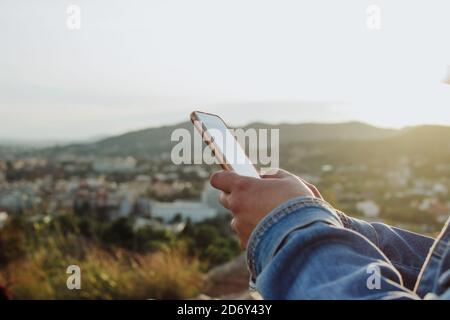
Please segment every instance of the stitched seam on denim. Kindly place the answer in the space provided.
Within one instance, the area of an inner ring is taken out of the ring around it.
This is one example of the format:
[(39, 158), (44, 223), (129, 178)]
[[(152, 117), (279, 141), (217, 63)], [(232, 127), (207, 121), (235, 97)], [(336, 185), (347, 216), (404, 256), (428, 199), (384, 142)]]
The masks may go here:
[(351, 225), (348, 217), (341, 211), (336, 209), (335, 211), (338, 215), (342, 223), (345, 228), (351, 228)]
[[(439, 263), (437, 270), (438, 271), (437, 273), (438, 275), (436, 281), (436, 287), (434, 291), (437, 291), (438, 287), (442, 287), (442, 286), (439, 280), (441, 279), (442, 274), (446, 272), (447, 271), (442, 272), (444, 261), (444, 259), (442, 258)], [(450, 254), (450, 247), (448, 243), (447, 242), (447, 246), (445, 250), (444, 249), (443, 257), (444, 257)], [(448, 287), (447, 288), (448, 290)]]
[(439, 236), (437, 237), (436, 237), (435, 241), (431, 247), (428, 255), (420, 272), (415, 285), (414, 290), (416, 292), (422, 289), (423, 285), (423, 281), (425, 273), (428, 271), (433, 259), (441, 259), (443, 258), (438, 256), (435, 252), (439, 244), (442, 239), (446, 240), (450, 238), (449, 227), (450, 229), (450, 218), (445, 224)]
[(443, 253), (447, 250), (444, 248), (443, 250), (442, 247), (443, 247), (441, 243), (438, 244), (438, 247), (435, 248), (435, 250), (433, 250), (432, 255), (433, 256), (438, 258), (441, 259), (445, 256), (444, 255)]
[(436, 258), (438, 259), (437, 264), (437, 268), (433, 271), (435, 271), (433, 277), (433, 287), (432, 289), (433, 293), (436, 292), (439, 285), (439, 279), (440, 275), (439, 271), (442, 270), (442, 266), (444, 262), (444, 260), (443, 258), (448, 250), (448, 244), (447, 247), (444, 251), (442, 257), (438, 257), (440, 258), (434, 257)]
[(437, 255), (436, 257), (434, 252), (437, 246), (439, 241), (439, 237), (437, 237), (435, 241), (431, 247), (429, 253), (426, 258), (423, 265), (422, 269), (421, 269), (415, 284), (414, 288), (414, 292), (418, 293), (418, 291), (423, 289), (422, 288), (427, 284), (427, 281), (424, 285), (424, 278), (425, 274), (429, 271), (429, 267), (430, 267), (434, 260), (432, 259), (440, 259)]
[(448, 222), (447, 222), (443, 229), (443, 233), (441, 236), (437, 238), (437, 242), (434, 249), (432, 255), (434, 255), (440, 258), (441, 260), (444, 256), (444, 254), (450, 246), (450, 223)]
[[(295, 202), (283, 208), (276, 212), (272, 215), (260, 226), (258, 228), (253, 238), (254, 238), (249, 248), (249, 267), (252, 274), (255, 274), (255, 251), (257, 246), (260, 242), (262, 234), (263, 234), (273, 225), (286, 215), (287, 215), (299, 209), (309, 207), (318, 207), (318, 208), (330, 210), (331, 212), (335, 212), (333, 208), (329, 204), (322, 200), (314, 199), (302, 199), (297, 202)], [(340, 219), (337, 220), (341, 221)]]
[(450, 237), (450, 235), (445, 235), (445, 236), (438, 240), (438, 241), (432, 253), (432, 255), (441, 259), (443, 258), (445, 254), (444, 254), (448, 249), (450, 246), (450, 242), (448, 241)]

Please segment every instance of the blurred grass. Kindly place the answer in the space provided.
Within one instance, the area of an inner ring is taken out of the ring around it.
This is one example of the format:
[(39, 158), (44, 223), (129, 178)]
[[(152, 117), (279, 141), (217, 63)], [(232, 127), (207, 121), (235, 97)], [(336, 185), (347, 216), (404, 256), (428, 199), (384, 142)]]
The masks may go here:
[[(105, 248), (95, 243), (91, 243), (84, 238), (73, 234), (64, 234), (59, 232), (40, 237), (38, 242), (26, 245), (21, 256), (13, 259), (0, 267), (0, 284), (6, 286), (12, 295), (13, 299), (182, 299), (191, 298), (197, 295), (202, 285), (202, 274), (200, 270), (200, 263), (197, 258), (189, 257), (186, 249), (181, 246), (166, 247), (158, 251), (144, 254), (140, 254), (126, 249), (111, 247)], [(68, 265), (78, 265), (81, 269), (81, 290), (69, 290), (66, 284), (67, 278), (71, 275), (66, 273)]]

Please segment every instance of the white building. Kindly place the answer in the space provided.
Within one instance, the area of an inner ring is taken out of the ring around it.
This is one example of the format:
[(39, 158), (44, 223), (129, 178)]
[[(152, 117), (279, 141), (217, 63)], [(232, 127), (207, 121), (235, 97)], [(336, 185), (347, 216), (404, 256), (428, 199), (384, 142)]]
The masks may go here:
[(5, 212), (0, 212), (0, 229), (3, 228), (6, 223), (6, 222), (8, 219), (8, 214)]
[(379, 206), (373, 201), (369, 200), (365, 201), (357, 202), (356, 206), (357, 210), (358, 210), (363, 213), (364, 216), (368, 218), (375, 218), (379, 216), (380, 210)]
[(150, 201), (151, 213), (152, 217), (158, 217), (163, 219), (163, 221), (167, 222), (174, 218), (179, 213), (184, 219), (189, 218), (194, 222), (201, 221), (216, 216), (218, 212), (217, 209), (211, 208), (206, 204), (202, 202), (195, 201), (191, 201), (177, 200), (177, 201), (165, 203), (167, 202)]
[(122, 158), (116, 157), (118, 158), (104, 158), (95, 160), (93, 164), (93, 170), (100, 173), (116, 172), (121, 173), (132, 172), (136, 168), (137, 162), (133, 157)]
[(173, 202), (160, 202), (152, 200), (149, 201), (150, 212), (152, 217), (157, 217), (161, 218), (166, 222), (171, 220), (179, 213), (184, 219), (189, 218), (194, 222), (198, 222), (210, 218), (214, 217), (221, 213), (227, 212), (227, 210), (220, 205), (218, 201), (219, 191), (210, 186), (209, 182), (206, 182), (201, 197), (200, 201), (195, 201), (177, 200)]
[(142, 229), (146, 227), (150, 227), (154, 229), (155, 230), (167, 230), (176, 234), (182, 232), (185, 227), (186, 223), (185, 222), (181, 222), (172, 224), (164, 224), (160, 222), (153, 219), (139, 217), (135, 219), (135, 220), (133, 228), (135, 231), (138, 230)]

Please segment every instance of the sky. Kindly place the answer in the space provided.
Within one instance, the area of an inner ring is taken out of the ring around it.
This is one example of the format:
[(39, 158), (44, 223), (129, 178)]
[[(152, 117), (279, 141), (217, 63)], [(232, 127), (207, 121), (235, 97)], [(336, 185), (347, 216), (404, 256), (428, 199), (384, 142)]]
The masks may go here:
[[(325, 0), (305, 1), (289, 0), (131, 0), (127, 1), (99, 0), (0, 0), (0, 139), (37, 140), (74, 140), (121, 133), (133, 130), (188, 120), (189, 113), (195, 109), (217, 113), (234, 126), (254, 121), (277, 122), (324, 122), (361, 121), (384, 127), (400, 127), (419, 124), (450, 124), (450, 85), (443, 83), (446, 77), (450, 78), (449, 1)], [(371, 30), (367, 27), (368, 7), (374, 5), (380, 9), (380, 30)], [(71, 16), (66, 12), (71, 4), (80, 8), (80, 29), (72, 30), (66, 25)]]

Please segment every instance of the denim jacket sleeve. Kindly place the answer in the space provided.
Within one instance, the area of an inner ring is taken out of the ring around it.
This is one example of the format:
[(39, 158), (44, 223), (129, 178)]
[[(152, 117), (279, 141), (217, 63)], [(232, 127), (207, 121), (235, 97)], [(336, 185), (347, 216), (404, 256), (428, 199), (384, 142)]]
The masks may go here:
[(341, 215), (325, 202), (316, 198), (300, 197), (288, 201), (268, 214), (257, 226), (250, 237), (247, 249), (248, 263), (252, 278), (251, 285), (266, 299), (418, 299), (418, 296), (403, 285), (402, 276), (383, 252), (363, 234), (345, 226), (341, 219)]
[(362, 220), (349, 217), (340, 211), (336, 211), (344, 227), (356, 231), (368, 239), (380, 249), (394, 266), (400, 273), (405, 287), (413, 290), (423, 265), (430, 250), (434, 242), (433, 238), (425, 236), (412, 232), (394, 227), (381, 223), (370, 223)]

